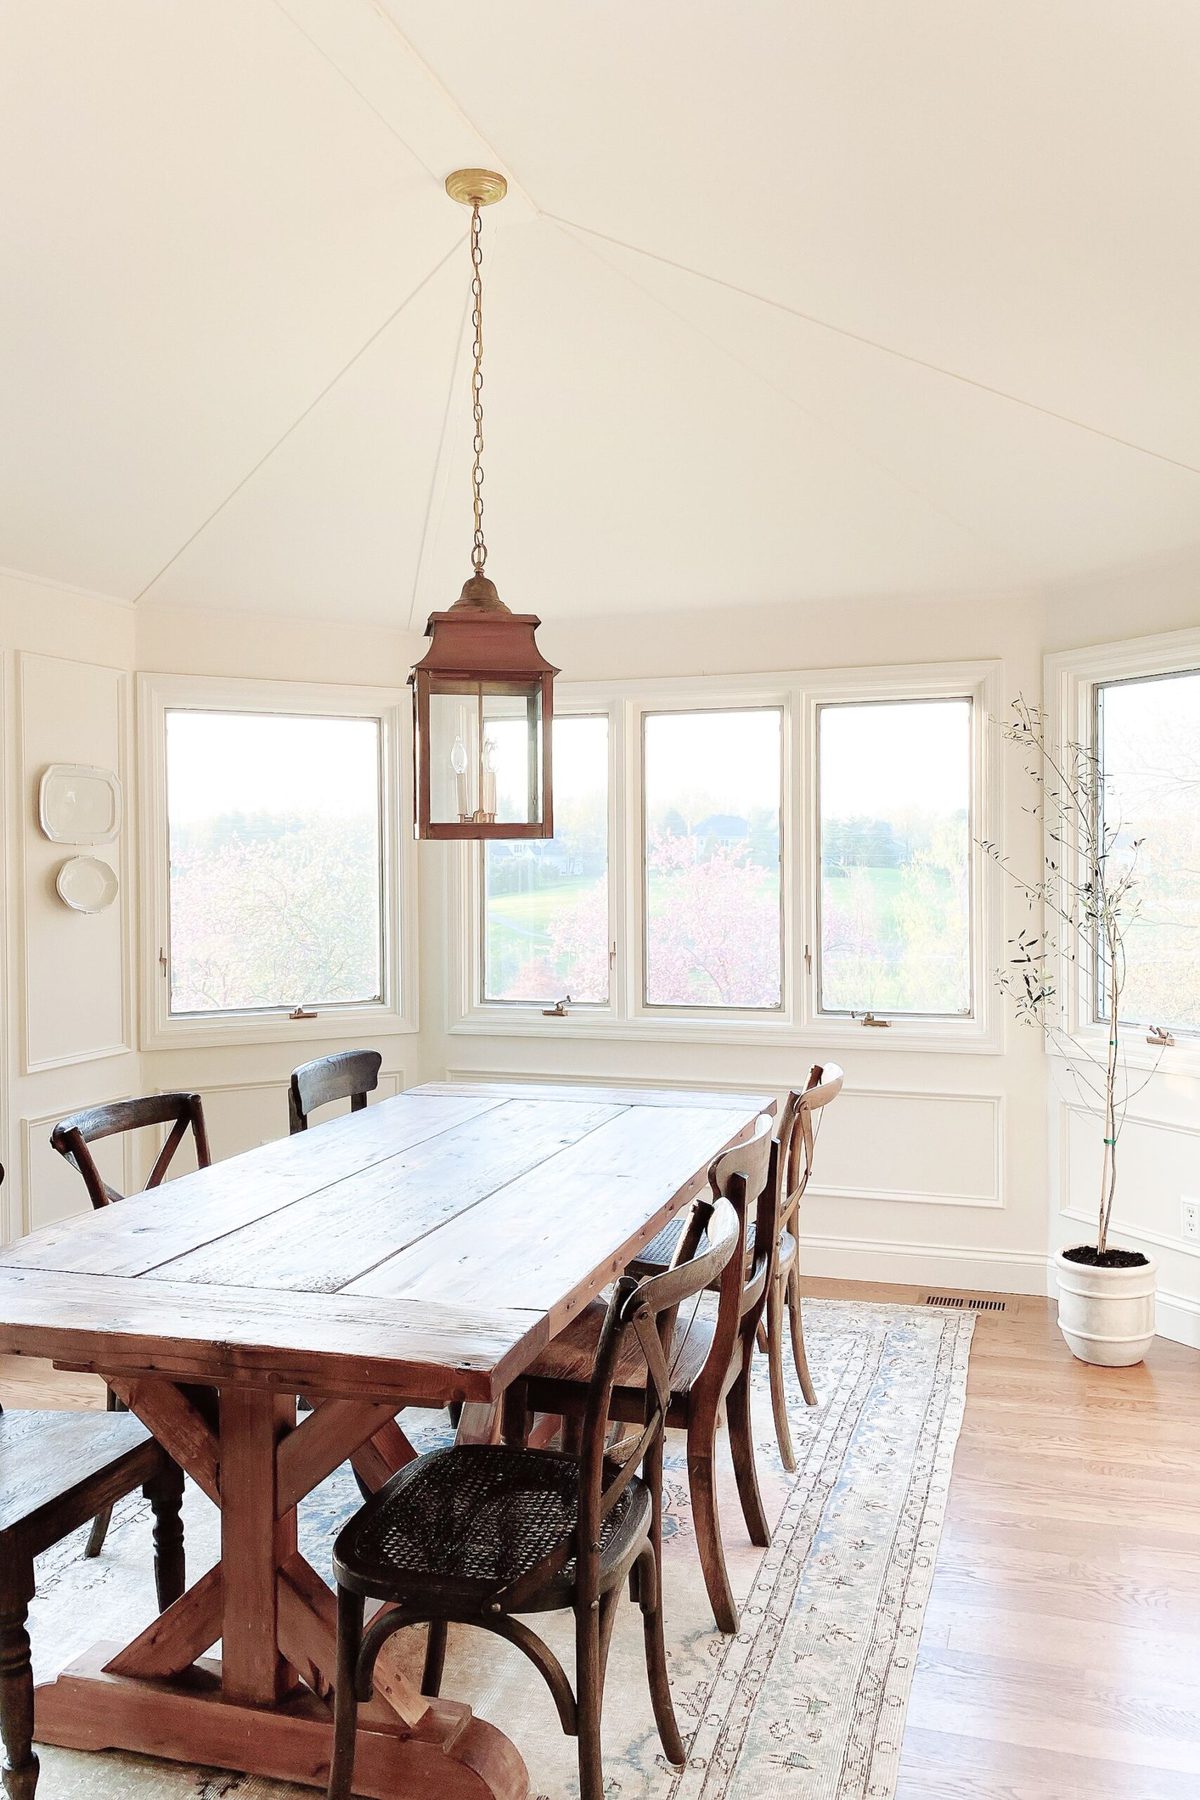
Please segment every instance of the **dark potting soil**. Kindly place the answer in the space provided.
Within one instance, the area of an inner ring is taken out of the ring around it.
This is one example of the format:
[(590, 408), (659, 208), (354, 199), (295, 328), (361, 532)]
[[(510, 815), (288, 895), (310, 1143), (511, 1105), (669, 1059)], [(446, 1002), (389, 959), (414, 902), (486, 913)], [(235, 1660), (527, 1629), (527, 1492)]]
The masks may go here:
[(1131, 1268), (1147, 1265), (1148, 1259), (1143, 1253), (1120, 1249), (1108, 1249), (1101, 1255), (1095, 1247), (1085, 1245), (1067, 1249), (1062, 1253), (1067, 1260), (1088, 1266), (1104, 1268)]

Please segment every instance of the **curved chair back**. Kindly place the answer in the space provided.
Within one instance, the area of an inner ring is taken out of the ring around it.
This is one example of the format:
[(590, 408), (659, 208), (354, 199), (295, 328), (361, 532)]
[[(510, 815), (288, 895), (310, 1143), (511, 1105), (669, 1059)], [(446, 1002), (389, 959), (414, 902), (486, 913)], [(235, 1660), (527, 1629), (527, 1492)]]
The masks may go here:
[[(640, 1280), (626, 1274), (617, 1282), (605, 1316), (589, 1386), (580, 1442), (579, 1502), (575, 1529), (504, 1592), (505, 1610), (519, 1610), (523, 1598), (534, 1593), (573, 1557), (577, 1559), (577, 1584), (585, 1600), (597, 1592), (601, 1526), (640, 1469), (645, 1471), (657, 1508), (660, 1504), (662, 1443), (673, 1383), (665, 1349), (674, 1338), (676, 1316), (682, 1303), (701, 1294), (734, 1259), (744, 1232), (734, 1208), (725, 1198), (693, 1201), (673, 1266), (661, 1273)], [(608, 1444), (610, 1405), (622, 1358), (632, 1335), (647, 1369), (645, 1419), (637, 1436), (613, 1447)]]
[(51, 1134), (51, 1145), (81, 1174), (94, 1208), (102, 1208), (125, 1197), (103, 1179), (88, 1146), (98, 1140), (139, 1129), (161, 1125), (171, 1126), (142, 1191), (153, 1189), (161, 1183), (172, 1160), (189, 1130), (193, 1133), (197, 1166), (206, 1168), (212, 1162), (200, 1095), (193, 1092), (173, 1092), (106, 1103), (77, 1113), (57, 1123)]
[(354, 1050), (329, 1055), (300, 1065), (292, 1072), (289, 1091), (289, 1121), (291, 1134), (307, 1130), (310, 1114), (320, 1107), (346, 1098), (350, 1098), (352, 1111), (362, 1110), (367, 1104), (367, 1095), (377, 1087), (382, 1058), (378, 1051)]
[(817, 1114), (838, 1096), (843, 1086), (843, 1071), (839, 1065), (831, 1064), (812, 1066), (806, 1090), (791, 1090), (783, 1108), (777, 1140), (777, 1183), (779, 1191), (779, 1228), (795, 1235), (799, 1203), (811, 1177), (814, 1160)]
[[(717, 1312), (711, 1349), (693, 1393), (715, 1386), (722, 1395), (735, 1369), (740, 1368), (765, 1303), (766, 1286), (772, 1263), (773, 1246), (778, 1235), (775, 1182), (771, 1178), (772, 1118), (761, 1114), (750, 1137), (719, 1155), (709, 1168), (709, 1182), (714, 1200), (724, 1198), (737, 1216), (739, 1233), (736, 1252), (722, 1271), (718, 1288)], [(748, 1248), (750, 1221), (755, 1225), (752, 1247)]]

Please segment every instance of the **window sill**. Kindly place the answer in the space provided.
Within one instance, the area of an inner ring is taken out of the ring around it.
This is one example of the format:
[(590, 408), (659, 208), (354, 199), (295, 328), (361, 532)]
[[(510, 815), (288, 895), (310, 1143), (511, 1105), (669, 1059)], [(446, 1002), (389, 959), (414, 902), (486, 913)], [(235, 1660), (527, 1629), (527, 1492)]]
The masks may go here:
[(689, 1044), (741, 1045), (750, 1048), (807, 1048), (940, 1054), (999, 1054), (1002, 1048), (998, 1033), (975, 1021), (940, 1029), (925, 1023), (894, 1022), (885, 1030), (842, 1019), (814, 1019), (801, 1024), (789, 1019), (728, 1019), (706, 1015), (694, 1018), (642, 1016), (622, 1019), (610, 1015), (589, 1017), (580, 1012), (547, 1019), (540, 1009), (505, 1008), (502, 1012), (479, 1008), (450, 1026), (450, 1036), (562, 1038), (576, 1040)]
[(362, 1039), (370, 1042), (378, 1038), (414, 1033), (420, 1028), (418, 1022), (382, 1005), (317, 1011), (313, 1018), (293, 1019), (283, 1012), (253, 1016), (185, 1017), (161, 1020), (147, 1026), (142, 1045), (145, 1050), (166, 1050), (211, 1045), (254, 1045)]
[[(1125, 1068), (1139, 1073), (1200, 1079), (1200, 1038), (1191, 1035), (1178, 1038), (1173, 1045), (1158, 1047), (1145, 1043), (1145, 1031), (1129, 1026), (1122, 1034), (1123, 1057)], [(1077, 1032), (1063, 1044), (1050, 1050), (1051, 1055), (1066, 1062), (1086, 1060), (1094, 1065), (1095, 1058), (1104, 1054), (1106, 1039), (1104, 1035)]]

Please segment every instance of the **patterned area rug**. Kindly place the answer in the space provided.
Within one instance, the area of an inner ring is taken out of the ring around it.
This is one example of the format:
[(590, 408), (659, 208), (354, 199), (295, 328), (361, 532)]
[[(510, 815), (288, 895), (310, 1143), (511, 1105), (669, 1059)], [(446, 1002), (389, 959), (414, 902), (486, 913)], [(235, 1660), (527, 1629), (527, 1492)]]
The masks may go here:
[[(810, 1412), (793, 1383), (789, 1392), (799, 1473), (786, 1476), (774, 1440), (764, 1359), (758, 1359), (754, 1426), (759, 1473), (774, 1538), (765, 1553), (748, 1544), (728, 1465), (720, 1501), (731, 1579), (744, 1604), (739, 1635), (723, 1639), (714, 1628), (696, 1558), (681, 1441), (668, 1441), (664, 1572), (667, 1639), (675, 1707), (691, 1755), (681, 1773), (663, 1762), (648, 1702), (638, 1609), (622, 1604), (613, 1641), (605, 1701), (604, 1748), (607, 1795), (617, 1800), (889, 1800), (895, 1790), (906, 1704), (939, 1541), (964, 1399), (973, 1319), (929, 1308), (810, 1300), (805, 1315), (810, 1358), (822, 1404)], [(128, 1639), (153, 1615), (147, 1507), (132, 1499), (118, 1511), (102, 1559), (81, 1561), (82, 1535), (45, 1557), (31, 1625), (38, 1677), (45, 1680), (100, 1637)], [(574, 1742), (561, 1736), (548, 1690), (515, 1650), (490, 1636), (463, 1629), (452, 1632), (443, 1690), (505, 1728), (526, 1758), (534, 1794), (552, 1800), (578, 1792)], [(314, 1790), (118, 1754), (87, 1754), (45, 1749), (39, 1800), (309, 1800)], [(326, 1577), (333, 1534), (358, 1497), (344, 1469), (306, 1501), (301, 1512), (301, 1548)], [(189, 1576), (196, 1577), (215, 1558), (216, 1511), (200, 1494), (188, 1491)], [(568, 1669), (572, 1668), (570, 1623), (545, 1614), (541, 1621)], [(416, 1434), (427, 1448), (444, 1435), (444, 1415), (421, 1415)], [(420, 1642), (413, 1641), (413, 1668), (419, 1673)]]

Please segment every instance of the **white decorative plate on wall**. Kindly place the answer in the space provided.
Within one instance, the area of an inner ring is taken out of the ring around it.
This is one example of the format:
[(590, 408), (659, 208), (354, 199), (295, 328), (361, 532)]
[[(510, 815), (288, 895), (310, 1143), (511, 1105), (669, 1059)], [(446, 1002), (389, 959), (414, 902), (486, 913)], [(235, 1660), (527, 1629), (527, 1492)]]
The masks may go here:
[(90, 856), (77, 856), (67, 860), (58, 869), (55, 883), (58, 894), (65, 904), (75, 910), (87, 913), (99, 912), (110, 906), (117, 896), (119, 884), (115, 870), (107, 863), (98, 858)]
[(39, 817), (41, 828), (50, 841), (92, 845), (111, 842), (119, 833), (122, 817), (122, 793), (119, 778), (111, 771), (88, 765), (52, 764), (42, 774), (39, 791)]

